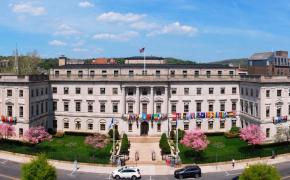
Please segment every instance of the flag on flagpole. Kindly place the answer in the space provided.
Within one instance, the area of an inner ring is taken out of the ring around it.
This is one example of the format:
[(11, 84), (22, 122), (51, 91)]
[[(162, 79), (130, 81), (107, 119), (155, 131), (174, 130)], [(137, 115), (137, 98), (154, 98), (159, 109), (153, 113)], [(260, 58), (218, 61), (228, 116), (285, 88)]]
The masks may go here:
[(114, 123), (114, 118), (112, 118), (109, 128), (110, 129), (111, 129)]
[(176, 120), (176, 130), (178, 126), (178, 117)]
[(140, 53), (144, 53), (145, 49), (145, 47), (144, 47), (140, 49), (139, 50)]

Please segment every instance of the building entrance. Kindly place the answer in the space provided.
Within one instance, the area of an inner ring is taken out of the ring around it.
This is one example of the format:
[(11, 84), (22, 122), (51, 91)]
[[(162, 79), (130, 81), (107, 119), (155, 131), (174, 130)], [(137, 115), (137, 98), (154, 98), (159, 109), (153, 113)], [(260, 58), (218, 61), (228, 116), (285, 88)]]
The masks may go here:
[(141, 123), (141, 125), (140, 132), (141, 130), (140, 135), (143, 136), (147, 136), (148, 134), (149, 126), (148, 122), (144, 121)]

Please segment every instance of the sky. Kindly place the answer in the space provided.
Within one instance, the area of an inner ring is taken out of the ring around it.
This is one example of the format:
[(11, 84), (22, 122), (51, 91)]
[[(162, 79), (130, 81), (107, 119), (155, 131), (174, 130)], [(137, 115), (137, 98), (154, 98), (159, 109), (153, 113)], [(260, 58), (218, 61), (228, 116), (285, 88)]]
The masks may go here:
[(173, 57), (202, 62), (207, 62), (224, 59), (247, 57), (256, 52), (279, 50), (290, 50), (290, 0), (275, 1), (271, 0), (0, 0), (0, 55), (11, 55), (17, 44), (20, 53), (24, 54), (36, 50), (41, 57), (58, 57), (62, 55), (77, 59), (101, 57), (124, 57), (140, 55), (139, 49), (145, 46), (145, 56), (150, 55), (168, 57)]

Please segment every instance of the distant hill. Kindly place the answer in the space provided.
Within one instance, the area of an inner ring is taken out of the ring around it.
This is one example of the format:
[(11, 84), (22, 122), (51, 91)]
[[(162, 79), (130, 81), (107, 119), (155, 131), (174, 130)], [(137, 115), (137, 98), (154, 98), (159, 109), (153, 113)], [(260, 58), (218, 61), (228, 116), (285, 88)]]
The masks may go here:
[(233, 64), (233, 65), (238, 67), (239, 66), (242, 68), (247, 68), (248, 58), (240, 58), (238, 59), (230, 59), (222, 60), (211, 62), (209, 63), (214, 64)]
[(166, 57), (168, 58), (163, 58), (166, 60), (166, 64), (196, 64), (196, 62), (188, 60), (184, 60), (170, 57)]

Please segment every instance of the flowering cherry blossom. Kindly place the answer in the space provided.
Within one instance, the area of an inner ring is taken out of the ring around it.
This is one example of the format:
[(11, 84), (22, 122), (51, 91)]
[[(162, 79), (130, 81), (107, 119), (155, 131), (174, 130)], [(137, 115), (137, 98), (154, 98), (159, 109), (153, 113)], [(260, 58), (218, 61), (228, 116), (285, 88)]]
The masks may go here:
[(85, 143), (94, 147), (95, 148), (103, 148), (108, 142), (106, 135), (100, 134), (101, 133), (97, 133), (93, 135), (91, 135), (86, 137), (85, 142)]
[(1, 124), (0, 127), (0, 137), (7, 139), (8, 138), (12, 137), (16, 135), (15, 132), (15, 128), (12, 126), (8, 124)]
[(207, 146), (209, 142), (207, 139), (207, 138), (203, 131), (199, 129), (197, 129), (190, 131), (186, 131), (184, 136), (180, 143), (184, 144), (187, 147), (189, 147), (196, 151), (201, 151), (207, 148)]
[(33, 144), (37, 144), (44, 141), (49, 140), (53, 137), (48, 133), (46, 131), (44, 127), (40, 126), (37, 127), (33, 127), (26, 131), (24, 135), (24, 136), (27, 140), (29, 142)]
[(240, 132), (240, 138), (245, 141), (249, 143), (248, 144), (254, 145), (261, 144), (265, 139), (265, 134), (264, 134), (259, 126), (253, 124), (241, 129)]

